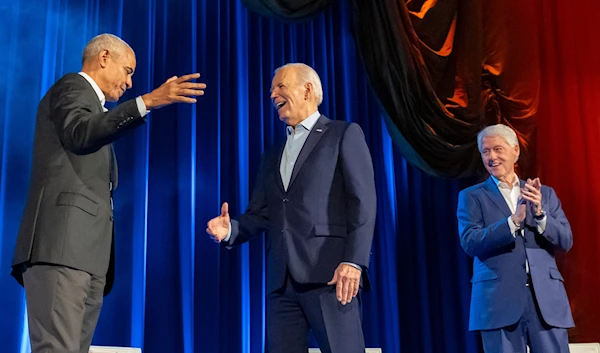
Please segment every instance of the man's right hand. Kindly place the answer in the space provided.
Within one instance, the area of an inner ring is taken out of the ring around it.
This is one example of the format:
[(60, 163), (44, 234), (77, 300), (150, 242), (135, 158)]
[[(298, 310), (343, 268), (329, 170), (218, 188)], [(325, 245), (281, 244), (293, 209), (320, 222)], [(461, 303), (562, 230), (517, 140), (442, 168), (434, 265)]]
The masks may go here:
[(228, 211), (228, 204), (226, 201), (222, 206), (220, 215), (214, 218), (207, 223), (207, 227), (206, 231), (215, 242), (219, 243), (226, 238), (229, 232), (230, 222), (230, 217)]
[(511, 216), (513, 220), (514, 223), (519, 225), (521, 227), (526, 217), (526, 215), (527, 203), (520, 200), (517, 204), (516, 212)]
[(196, 103), (197, 100), (194, 97), (203, 95), (207, 84), (191, 82), (190, 81), (200, 77), (199, 73), (185, 75), (180, 77), (174, 76), (170, 78), (163, 84), (153, 91), (142, 96), (145, 105), (147, 110), (157, 109), (170, 104), (177, 103)]

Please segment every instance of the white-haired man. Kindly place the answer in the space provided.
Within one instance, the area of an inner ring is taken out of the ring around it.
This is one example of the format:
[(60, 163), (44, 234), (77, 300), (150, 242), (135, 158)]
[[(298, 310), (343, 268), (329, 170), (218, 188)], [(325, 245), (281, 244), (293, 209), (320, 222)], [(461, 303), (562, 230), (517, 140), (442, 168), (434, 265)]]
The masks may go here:
[(459, 195), (457, 215), (461, 245), (467, 254), (474, 257), (470, 317), (470, 330), (480, 330), (485, 353), (499, 353), (526, 352), (526, 344), (530, 347), (532, 353), (569, 353), (567, 329), (574, 326), (571, 312), (563, 281), (555, 260), (555, 252), (568, 251), (572, 246), (572, 233), (560, 203), (553, 189), (540, 184), (539, 178), (522, 180), (517, 177), (514, 167), (520, 152), (518, 140), (515, 132), (506, 125), (494, 125), (485, 128), (478, 135), (478, 147), (485, 167), (491, 176), (486, 181), (461, 191)]
[(271, 87), (271, 98), (280, 120), (287, 124), (287, 142), (265, 153), (253, 193), (247, 211), (236, 220), (230, 220), (227, 202), (222, 205), (221, 215), (209, 221), (207, 231), (214, 240), (228, 247), (236, 246), (267, 230), (267, 344), (270, 353), (307, 353), (309, 328), (314, 334), (323, 353), (364, 353), (365, 347), (361, 321), (360, 286), (369, 287), (367, 274), (376, 213), (376, 200), (373, 169), (370, 153), (361, 129), (357, 124), (330, 120), (318, 112), (318, 105), (322, 102), (323, 94), (320, 79), (313, 69), (303, 64), (288, 64), (276, 70)]
[(13, 259), (13, 275), (25, 288), (32, 353), (88, 353), (103, 301), (103, 295), (110, 291), (114, 279), (113, 260), (113, 219), (112, 192), (117, 184), (117, 166), (111, 143), (132, 129), (143, 124), (150, 110), (177, 102), (194, 103), (196, 96), (202, 95), (205, 84), (192, 82), (199, 74), (171, 78), (154, 91), (122, 103), (108, 111), (104, 108), (105, 101), (117, 101), (127, 89), (131, 88), (136, 62), (134, 52), (127, 43), (112, 34), (101, 34), (90, 41), (83, 50), (82, 71), (65, 75), (50, 88), (39, 104), (35, 132), (30, 186)]

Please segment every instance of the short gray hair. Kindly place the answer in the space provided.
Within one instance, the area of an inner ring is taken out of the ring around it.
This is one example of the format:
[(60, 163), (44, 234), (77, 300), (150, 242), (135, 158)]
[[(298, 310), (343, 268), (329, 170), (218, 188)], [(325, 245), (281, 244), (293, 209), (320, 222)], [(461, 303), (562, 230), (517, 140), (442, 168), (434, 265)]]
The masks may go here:
[(96, 56), (103, 50), (107, 50), (112, 53), (120, 55), (124, 54), (124, 49), (129, 49), (133, 54), (135, 56), (133, 49), (127, 43), (117, 36), (108, 33), (104, 33), (96, 36), (88, 42), (83, 51), (82, 58), (82, 63), (84, 63), (89, 59)]
[(292, 68), (296, 69), (297, 77), (301, 84), (311, 83), (314, 89), (314, 94), (318, 105), (322, 104), (323, 98), (323, 91), (321, 81), (319, 76), (313, 68), (305, 64), (301, 63), (289, 63), (276, 69), (274, 73), (277, 74), (281, 70), (287, 68)]
[(482, 146), (482, 142), (484, 137), (492, 136), (496, 136), (504, 138), (508, 145), (512, 147), (519, 144), (517, 136), (513, 129), (505, 125), (501, 124), (492, 125), (485, 128), (478, 133), (477, 138), (478, 149), (481, 153)]

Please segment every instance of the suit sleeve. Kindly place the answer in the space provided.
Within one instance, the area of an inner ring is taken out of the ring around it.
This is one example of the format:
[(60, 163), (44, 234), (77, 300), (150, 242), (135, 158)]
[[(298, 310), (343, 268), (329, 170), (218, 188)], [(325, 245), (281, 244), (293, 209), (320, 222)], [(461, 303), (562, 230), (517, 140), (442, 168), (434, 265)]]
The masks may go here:
[(257, 178), (250, 200), (249, 204), (245, 212), (240, 216), (238, 220), (231, 219), (231, 237), (227, 243), (222, 244), (229, 248), (243, 243), (250, 240), (259, 234), (268, 229), (269, 224), (267, 202), (264, 180), (265, 158), (263, 157)]
[(515, 239), (512, 235), (506, 217), (492, 224), (485, 226), (482, 206), (469, 191), (464, 190), (459, 193), (459, 199), (457, 209), (458, 227), (461, 245), (465, 251), (469, 256), (476, 257), (484, 256), (500, 248), (514, 243)]
[(562, 209), (560, 201), (552, 188), (548, 187), (548, 191), (546, 195), (543, 195), (547, 202), (544, 202), (546, 208), (547, 217), (546, 224), (546, 228), (542, 236), (556, 247), (565, 251), (569, 251), (573, 244), (572, 232), (568, 221)]
[(95, 105), (99, 104), (95, 95), (90, 94), (89, 89), (74, 80), (66, 80), (61, 86), (57, 88), (51, 103), (51, 117), (54, 122), (57, 133), (64, 147), (73, 153), (81, 155), (95, 152), (104, 146), (116, 140), (129, 130), (145, 122), (145, 118), (141, 117), (135, 99), (127, 101), (106, 112), (93, 113)]
[(376, 192), (373, 167), (370, 153), (362, 130), (358, 125), (353, 123), (348, 126), (341, 141), (340, 154), (340, 161), (346, 197), (347, 234), (343, 262), (355, 263), (363, 268), (368, 268), (376, 218)]

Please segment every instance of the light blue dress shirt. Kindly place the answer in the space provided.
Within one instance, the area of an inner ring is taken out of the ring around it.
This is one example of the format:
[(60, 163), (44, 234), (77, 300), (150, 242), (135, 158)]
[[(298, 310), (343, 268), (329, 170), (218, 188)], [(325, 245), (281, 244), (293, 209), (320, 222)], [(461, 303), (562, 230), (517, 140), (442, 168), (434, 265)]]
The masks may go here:
[(296, 126), (295, 132), (293, 126), (287, 126), (286, 131), (287, 139), (282, 156), (280, 166), (280, 172), (285, 191), (287, 191), (295, 163), (312, 129), (320, 116), (320, 114), (318, 110)]

